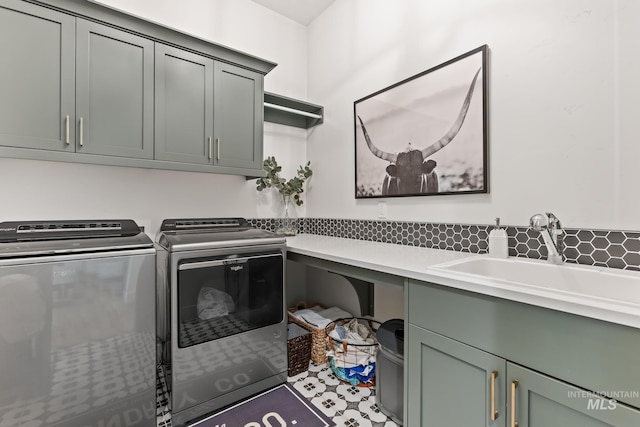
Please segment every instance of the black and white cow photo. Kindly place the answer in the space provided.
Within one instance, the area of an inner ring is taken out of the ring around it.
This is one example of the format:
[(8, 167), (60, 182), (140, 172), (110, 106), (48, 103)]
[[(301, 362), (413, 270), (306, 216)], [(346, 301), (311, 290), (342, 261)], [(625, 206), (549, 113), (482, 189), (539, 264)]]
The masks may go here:
[(487, 46), (485, 45), (394, 85), (354, 102), (354, 122), (356, 157), (356, 198), (407, 196), (466, 193), (482, 193), (487, 191), (486, 155), (487, 151), (486, 107), (486, 56)]

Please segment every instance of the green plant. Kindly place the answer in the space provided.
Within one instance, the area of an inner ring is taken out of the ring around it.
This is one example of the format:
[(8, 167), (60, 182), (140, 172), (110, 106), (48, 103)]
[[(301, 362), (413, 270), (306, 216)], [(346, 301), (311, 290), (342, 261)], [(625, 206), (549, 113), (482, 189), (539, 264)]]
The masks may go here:
[(303, 200), (299, 197), (304, 192), (303, 185), (306, 180), (312, 176), (312, 172), (309, 161), (304, 167), (300, 166), (297, 171), (297, 176), (288, 180), (279, 176), (282, 169), (278, 164), (274, 156), (270, 156), (265, 159), (263, 163), (263, 168), (266, 172), (266, 177), (257, 179), (257, 190), (261, 191), (267, 188), (275, 188), (284, 196), (292, 196), (295, 203), (299, 206), (303, 204)]

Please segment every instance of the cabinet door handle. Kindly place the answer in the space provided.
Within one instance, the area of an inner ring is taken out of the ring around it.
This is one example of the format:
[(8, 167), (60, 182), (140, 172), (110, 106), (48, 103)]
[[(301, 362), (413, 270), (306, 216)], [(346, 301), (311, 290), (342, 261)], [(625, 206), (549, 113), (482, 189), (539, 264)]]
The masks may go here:
[(84, 124), (83, 117), (80, 117), (79, 120), (79, 145), (82, 147), (84, 144), (83, 138)]
[(213, 147), (212, 144), (212, 138), (210, 137), (208, 137), (208, 159), (211, 160), (212, 158)]
[(70, 116), (68, 115), (66, 115), (65, 122), (65, 141), (66, 145), (69, 145), (70, 143)]
[(496, 379), (498, 376), (498, 371), (493, 371), (491, 374), (490, 392), (491, 398), (491, 407), (490, 411), (491, 411), (490, 417), (491, 421), (494, 421), (498, 419), (499, 413), (495, 408), (496, 408), (495, 401), (495, 385)]
[(519, 380), (514, 380), (511, 384), (511, 418), (510, 423), (511, 427), (518, 427), (518, 423), (516, 420), (516, 390), (519, 384)]
[(216, 138), (216, 143), (217, 149), (216, 156), (216, 160), (220, 161), (220, 138)]

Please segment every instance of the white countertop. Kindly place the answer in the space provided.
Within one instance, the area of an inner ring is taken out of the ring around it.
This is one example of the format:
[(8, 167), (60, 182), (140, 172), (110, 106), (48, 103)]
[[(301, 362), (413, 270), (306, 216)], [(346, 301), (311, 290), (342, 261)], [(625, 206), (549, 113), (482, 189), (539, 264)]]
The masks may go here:
[[(506, 299), (616, 323), (640, 329), (640, 305), (628, 302), (598, 298), (533, 286), (511, 286), (500, 281), (493, 281), (482, 277), (463, 274), (432, 267), (443, 263), (475, 257), (487, 257), (485, 255), (359, 240), (308, 234), (302, 234), (287, 238), (287, 247), (290, 252), (376, 271)], [(637, 274), (640, 279), (640, 272), (623, 272), (627, 274)]]

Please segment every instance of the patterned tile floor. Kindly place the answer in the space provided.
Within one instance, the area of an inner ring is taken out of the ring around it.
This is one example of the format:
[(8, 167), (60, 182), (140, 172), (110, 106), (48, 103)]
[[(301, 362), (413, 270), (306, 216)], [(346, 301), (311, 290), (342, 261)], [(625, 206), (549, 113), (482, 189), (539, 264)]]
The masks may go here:
[[(375, 404), (375, 388), (355, 387), (340, 381), (336, 378), (328, 364), (317, 365), (311, 362), (309, 370), (293, 377), (289, 377), (288, 381), (310, 401), (335, 423), (337, 427), (398, 427), (398, 425), (380, 411)], [(171, 419), (166, 388), (164, 383), (163, 376), (159, 373), (157, 396), (157, 413), (158, 427), (171, 427)]]
[(317, 365), (311, 362), (309, 370), (294, 377), (289, 377), (288, 381), (301, 393), (335, 423), (337, 427), (396, 427), (399, 426), (379, 410), (375, 403), (375, 387), (355, 387), (338, 380), (328, 364)]
[(156, 394), (157, 410), (157, 427), (171, 427), (171, 417), (169, 405), (169, 396), (165, 380), (162, 366), (158, 366), (157, 369)]

